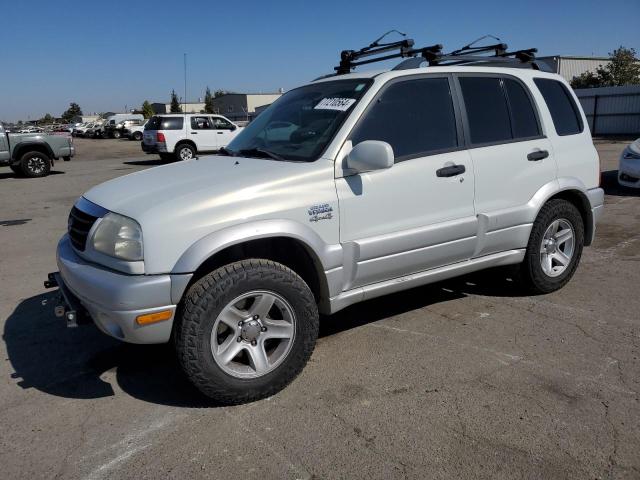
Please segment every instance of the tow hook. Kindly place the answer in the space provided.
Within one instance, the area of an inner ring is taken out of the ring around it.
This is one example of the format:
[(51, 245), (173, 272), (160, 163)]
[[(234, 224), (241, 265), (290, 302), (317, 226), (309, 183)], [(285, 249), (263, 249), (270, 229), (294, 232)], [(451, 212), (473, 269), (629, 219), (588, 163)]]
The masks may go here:
[(78, 320), (85, 317), (83, 308), (67, 288), (59, 277), (59, 272), (49, 273), (47, 280), (44, 281), (45, 288), (53, 288), (58, 287), (58, 295), (54, 309), (55, 316), (60, 318), (65, 317), (67, 328), (76, 328), (79, 324)]

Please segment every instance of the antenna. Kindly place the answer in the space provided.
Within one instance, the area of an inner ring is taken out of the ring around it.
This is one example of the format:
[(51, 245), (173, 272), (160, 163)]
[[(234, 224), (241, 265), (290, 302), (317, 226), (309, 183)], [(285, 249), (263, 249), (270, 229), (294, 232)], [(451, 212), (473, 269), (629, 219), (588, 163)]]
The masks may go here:
[(188, 54), (184, 53), (184, 91), (185, 93), (183, 107), (183, 112), (186, 116), (186, 110), (187, 90), (187, 55)]

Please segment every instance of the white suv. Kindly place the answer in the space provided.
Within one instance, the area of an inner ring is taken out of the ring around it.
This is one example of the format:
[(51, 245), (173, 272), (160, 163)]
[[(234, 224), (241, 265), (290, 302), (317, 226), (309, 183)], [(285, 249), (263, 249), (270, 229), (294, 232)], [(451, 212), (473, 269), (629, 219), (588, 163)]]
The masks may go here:
[[(505, 68), (484, 60), (470, 67), (445, 64), (385, 71), (337, 74), (289, 91), (257, 117), (218, 155), (174, 163), (118, 178), (93, 188), (77, 201), (69, 218), (69, 231), (58, 244), (59, 273), (51, 274), (50, 286), (59, 285), (68, 301), (57, 307), (60, 315), (75, 316), (80, 304), (103, 332), (129, 343), (162, 343), (174, 339), (180, 362), (194, 385), (223, 404), (256, 400), (282, 390), (302, 369), (313, 351), (319, 328), (319, 313), (331, 314), (357, 302), (498, 265), (519, 265), (522, 281), (532, 292), (548, 293), (565, 286), (575, 272), (585, 245), (592, 244), (597, 220), (603, 210), (603, 189), (599, 188), (599, 159), (587, 127), (587, 120), (567, 82), (557, 75), (533, 69)], [(165, 127), (202, 116), (157, 116), (164, 130), (147, 129), (144, 135), (169, 132)]]
[(154, 116), (149, 119), (145, 127), (141, 144), (144, 152), (159, 154), (161, 158), (166, 159), (188, 160), (194, 157), (200, 152), (215, 152), (226, 146), (242, 129), (223, 116), (208, 114), (168, 114)]

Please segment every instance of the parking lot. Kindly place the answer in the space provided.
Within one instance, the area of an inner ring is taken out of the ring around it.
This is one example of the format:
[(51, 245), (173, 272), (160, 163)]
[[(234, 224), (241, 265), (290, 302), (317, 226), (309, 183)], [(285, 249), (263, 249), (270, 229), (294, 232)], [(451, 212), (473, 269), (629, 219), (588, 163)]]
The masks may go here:
[(628, 141), (598, 141), (606, 193), (606, 211), (593, 246), (586, 249), (576, 276), (564, 289), (546, 296), (524, 296), (506, 270), (480, 273), (361, 303), (321, 321), (321, 337), (308, 366), (294, 383), (274, 398), (236, 407), (214, 407), (182, 377), (169, 347), (125, 345), (102, 335), (92, 325), (70, 330), (53, 313), (54, 293), (42, 287), (47, 273), (55, 270), (55, 245), (66, 229), (68, 212), (78, 196), (95, 184), (162, 163), (154, 156), (144, 156), (137, 141), (76, 139), (77, 156), (70, 162), (57, 162), (51, 177), (36, 179), (15, 178), (9, 168), (0, 170), (0, 237), (2, 241), (0, 307), (3, 334), (0, 397), (0, 462), (3, 478), (222, 478), (226, 479), (451, 478), (640, 478), (640, 194), (616, 186), (617, 158)]

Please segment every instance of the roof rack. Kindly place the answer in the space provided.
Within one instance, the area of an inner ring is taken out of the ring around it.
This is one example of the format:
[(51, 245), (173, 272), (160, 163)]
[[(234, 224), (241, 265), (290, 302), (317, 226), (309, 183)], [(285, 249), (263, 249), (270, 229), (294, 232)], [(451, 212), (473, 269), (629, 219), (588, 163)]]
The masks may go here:
[[(533, 48), (509, 52), (507, 44), (503, 43), (498, 43), (482, 46), (472, 46), (481, 38), (470, 44), (449, 53), (442, 53), (443, 45), (437, 44), (420, 48), (414, 48), (414, 39), (406, 39), (392, 43), (380, 44), (379, 40), (385, 35), (371, 44), (359, 50), (345, 50), (341, 52), (340, 64), (334, 68), (337, 76), (349, 73), (357, 66), (379, 62), (395, 58), (408, 58), (392, 69), (399, 70), (415, 68), (426, 62), (431, 66), (471, 66), (480, 64), (486, 66), (506, 66), (520, 68), (531, 68), (539, 70), (549, 70), (544, 63), (539, 64), (534, 60), (537, 49)], [(371, 56), (376, 56), (365, 60), (360, 59)], [(394, 51), (396, 53), (386, 54)]]

